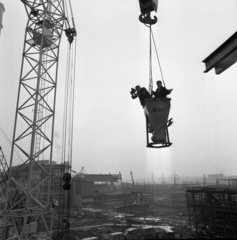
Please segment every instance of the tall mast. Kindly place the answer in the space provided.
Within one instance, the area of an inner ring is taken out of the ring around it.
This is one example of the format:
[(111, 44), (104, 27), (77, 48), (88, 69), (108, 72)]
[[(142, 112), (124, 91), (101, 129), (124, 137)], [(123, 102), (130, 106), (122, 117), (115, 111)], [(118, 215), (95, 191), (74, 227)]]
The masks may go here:
[[(20, 194), (14, 201), (10, 201), (10, 193), (6, 192), (6, 200), (5, 209), (1, 214), (7, 218), (6, 222), (11, 223), (14, 229), (17, 239), (35, 239), (38, 235), (38, 227), (43, 224), (47, 236), (43, 239), (52, 239), (52, 222), (53, 211), (50, 198), (51, 188), (51, 172), (53, 145), (53, 139), (55, 115), (55, 107), (59, 50), (65, 18), (64, 4), (64, 0), (37, 0), (31, 1), (25, 0), (21, 0), (25, 7), (28, 18), (28, 21), (26, 26), (22, 61), (16, 111), (11, 154), (8, 177), (8, 190), (14, 184), (19, 190)], [(47, 187), (47, 199), (37, 199), (37, 191), (42, 186)], [(48, 162), (47, 166), (42, 165), (37, 161), (42, 154)], [(14, 154), (15, 147), (20, 153), (23, 162), (19, 162), (19, 157)], [(39, 138), (44, 139), (45, 145), (39, 144)], [(51, 218), (50, 225), (47, 218)], [(46, 128), (43, 127), (47, 124)]]

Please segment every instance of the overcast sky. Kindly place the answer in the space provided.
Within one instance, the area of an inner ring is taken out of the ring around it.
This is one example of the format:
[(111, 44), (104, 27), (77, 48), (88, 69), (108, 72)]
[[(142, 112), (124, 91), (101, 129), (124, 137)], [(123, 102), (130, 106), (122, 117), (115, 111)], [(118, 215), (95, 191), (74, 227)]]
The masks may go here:
[[(149, 29), (137, 20), (140, 13), (138, 0), (85, 0), (71, 0), (78, 35), (77, 42), (76, 87), (74, 128), (73, 169), (79, 172), (83, 166), (87, 173), (121, 173), (124, 179), (130, 179), (131, 170), (135, 179), (150, 177), (152, 172), (158, 180), (163, 173), (167, 178), (175, 173), (180, 176), (198, 176), (219, 173), (226, 175), (235, 175), (237, 168), (237, 114), (237, 64), (233, 66), (220, 75), (215, 75), (214, 69), (208, 73), (203, 73), (205, 66), (202, 61), (234, 33), (237, 25), (237, 0), (160, 0), (157, 16), (159, 22), (152, 27), (160, 59), (166, 87), (173, 88), (170, 115), (173, 119), (174, 123), (169, 129), (172, 146), (164, 149), (146, 149), (145, 118), (138, 99), (132, 100), (130, 96), (130, 89), (138, 84), (148, 88), (149, 80)], [(13, 129), (25, 29), (27, 19), (24, 7), (20, 0), (1, 0), (6, 10), (3, 17), (3, 27), (0, 38), (0, 110), (1, 114), (0, 126), (12, 142)], [(60, 63), (61, 69), (58, 81), (54, 155), (53, 160), (60, 162), (60, 155), (58, 149), (61, 145), (63, 101), (66, 69), (65, 63), (66, 59), (65, 50), (67, 45), (65, 35), (61, 46)], [(7, 159), (10, 159), (10, 145), (0, 130), (0, 144)], [(160, 73), (157, 61), (154, 54), (153, 78), (154, 82), (160, 78)]]

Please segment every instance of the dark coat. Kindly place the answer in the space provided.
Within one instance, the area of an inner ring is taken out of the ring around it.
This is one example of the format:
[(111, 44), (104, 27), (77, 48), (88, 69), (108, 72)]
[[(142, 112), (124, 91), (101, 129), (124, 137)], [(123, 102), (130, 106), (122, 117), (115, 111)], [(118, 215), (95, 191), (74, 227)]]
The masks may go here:
[(149, 92), (148, 92), (146, 88), (142, 87), (139, 92), (140, 93), (133, 94), (132, 97), (134, 99), (138, 97), (139, 97), (140, 102), (143, 107), (145, 106), (145, 99), (147, 99), (151, 98), (151, 96)]
[(165, 87), (161, 86), (160, 88), (156, 88), (158, 89), (154, 92), (153, 90), (152, 95), (156, 96), (154, 97), (156, 98), (166, 98), (167, 95), (171, 93), (171, 90), (167, 90)]

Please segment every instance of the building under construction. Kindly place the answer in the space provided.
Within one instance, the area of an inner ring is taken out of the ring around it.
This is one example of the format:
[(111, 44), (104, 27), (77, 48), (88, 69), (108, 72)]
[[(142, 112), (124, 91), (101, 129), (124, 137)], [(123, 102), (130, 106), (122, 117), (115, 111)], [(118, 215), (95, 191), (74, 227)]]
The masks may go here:
[(196, 187), (188, 188), (186, 192), (187, 202), (187, 206), (189, 214), (189, 219), (190, 225), (192, 225), (197, 237), (200, 238), (237, 238), (237, 186), (236, 188), (237, 179), (228, 179), (227, 184), (223, 186), (217, 185), (205, 187)]

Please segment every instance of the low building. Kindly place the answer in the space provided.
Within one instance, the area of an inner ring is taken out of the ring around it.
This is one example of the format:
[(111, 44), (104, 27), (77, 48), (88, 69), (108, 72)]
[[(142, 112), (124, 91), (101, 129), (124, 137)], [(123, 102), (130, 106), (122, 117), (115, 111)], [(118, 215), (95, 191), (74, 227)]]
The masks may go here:
[(99, 206), (108, 206), (112, 207), (115, 206), (131, 204), (131, 194), (127, 193), (115, 192), (113, 193), (97, 193), (94, 197), (94, 205)]
[(158, 227), (162, 230), (162, 239), (175, 239), (175, 233), (170, 226), (162, 226)]
[(82, 208), (82, 214), (84, 214), (84, 216), (95, 218), (99, 218), (102, 219), (104, 215), (105, 211), (99, 209), (87, 208)]
[(135, 228), (130, 228), (128, 229), (127, 229), (125, 233), (126, 237), (127, 240), (135, 240), (139, 239), (139, 229)]
[(98, 238), (96, 237), (91, 237), (87, 238), (82, 238), (82, 240), (98, 240)]
[(113, 232), (115, 233), (110, 233), (109, 236), (109, 240), (124, 240), (124, 233), (122, 232)]
[(146, 227), (142, 227), (140, 230), (140, 239), (144, 240), (147, 239), (154, 239), (155, 233), (155, 231), (153, 227), (151, 226), (144, 226)]

